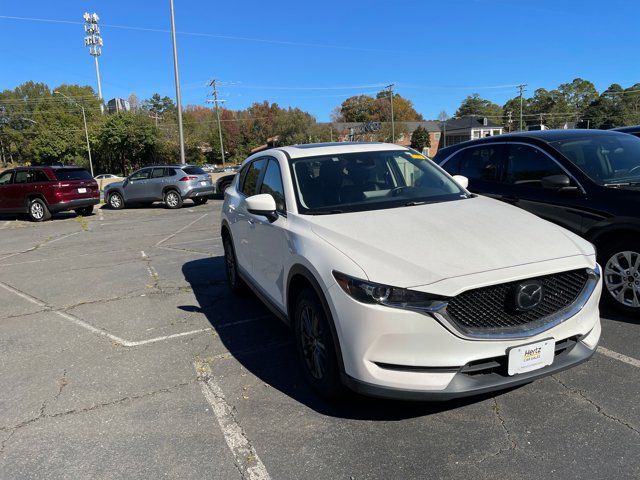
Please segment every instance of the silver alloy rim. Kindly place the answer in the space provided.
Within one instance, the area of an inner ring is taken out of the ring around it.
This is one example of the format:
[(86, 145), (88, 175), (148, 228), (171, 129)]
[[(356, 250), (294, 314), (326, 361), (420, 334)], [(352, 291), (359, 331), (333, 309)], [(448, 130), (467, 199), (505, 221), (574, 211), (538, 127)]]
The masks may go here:
[(34, 202), (31, 206), (31, 213), (34, 218), (39, 219), (43, 218), (44, 214), (44, 209), (42, 205), (38, 202)]
[(607, 289), (612, 296), (620, 303), (628, 307), (636, 308), (640, 307), (640, 253), (632, 251), (623, 251), (612, 255), (605, 266), (604, 281)]
[(326, 368), (326, 348), (322, 339), (323, 335), (321, 324), (316, 311), (306, 304), (301, 313), (301, 339), (304, 358), (310, 374), (315, 378), (320, 380), (324, 377)]
[(110, 201), (111, 205), (115, 208), (119, 208), (121, 205), (121, 200), (118, 194), (113, 194), (110, 199)]
[(178, 203), (178, 199), (176, 194), (174, 193), (169, 193), (167, 196), (167, 204), (171, 207), (176, 207)]

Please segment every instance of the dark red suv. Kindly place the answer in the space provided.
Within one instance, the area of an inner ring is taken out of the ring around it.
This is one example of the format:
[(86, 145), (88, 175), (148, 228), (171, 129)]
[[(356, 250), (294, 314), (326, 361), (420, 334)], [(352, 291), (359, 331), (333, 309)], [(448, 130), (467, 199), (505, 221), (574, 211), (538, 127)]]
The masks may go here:
[(40, 222), (49, 219), (52, 213), (73, 210), (79, 215), (87, 216), (93, 212), (93, 206), (99, 203), (100, 195), (98, 185), (87, 170), (77, 167), (47, 167), (22, 167), (5, 171), (0, 174), (0, 213), (27, 213), (32, 221)]

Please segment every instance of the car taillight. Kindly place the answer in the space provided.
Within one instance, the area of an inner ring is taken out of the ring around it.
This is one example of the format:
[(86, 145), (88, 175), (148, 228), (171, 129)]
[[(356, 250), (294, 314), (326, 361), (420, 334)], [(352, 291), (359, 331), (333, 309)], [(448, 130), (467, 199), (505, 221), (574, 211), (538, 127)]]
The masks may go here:
[(196, 176), (185, 176), (178, 180), (181, 181), (187, 181), (196, 180), (199, 178)]

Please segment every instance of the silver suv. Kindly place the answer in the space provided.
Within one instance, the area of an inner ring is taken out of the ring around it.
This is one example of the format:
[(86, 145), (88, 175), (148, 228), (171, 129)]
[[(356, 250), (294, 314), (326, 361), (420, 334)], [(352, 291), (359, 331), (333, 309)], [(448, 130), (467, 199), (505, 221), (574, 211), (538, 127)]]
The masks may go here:
[(197, 205), (205, 204), (214, 194), (214, 187), (208, 174), (201, 167), (176, 165), (163, 165), (142, 168), (120, 182), (111, 183), (104, 188), (104, 197), (107, 204), (114, 209), (122, 209), (128, 204), (151, 204), (162, 200), (167, 208), (174, 209), (181, 207), (184, 199), (190, 199)]

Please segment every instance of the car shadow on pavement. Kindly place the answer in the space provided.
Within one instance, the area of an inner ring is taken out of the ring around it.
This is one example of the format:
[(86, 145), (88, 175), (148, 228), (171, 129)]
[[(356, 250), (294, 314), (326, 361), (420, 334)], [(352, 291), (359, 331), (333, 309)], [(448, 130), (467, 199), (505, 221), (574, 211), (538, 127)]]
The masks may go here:
[(370, 398), (353, 394), (338, 402), (329, 403), (318, 396), (306, 383), (299, 369), (291, 333), (288, 327), (268, 310), (251, 291), (241, 295), (233, 295), (226, 284), (224, 269), (224, 258), (220, 256), (192, 261), (184, 264), (182, 270), (184, 276), (192, 288), (198, 302), (197, 306), (189, 305), (178, 307), (186, 311), (197, 311), (203, 313), (217, 332), (226, 349), (248, 371), (265, 383), (321, 414), (348, 419), (395, 421), (418, 417), (454, 409), (494, 397), (495, 393), (444, 402), (411, 402)]
[[(600, 309), (601, 317), (619, 322), (632, 324), (636, 325), (640, 325), (640, 318), (631, 313), (623, 312), (607, 305), (601, 303)], [(606, 293), (604, 291), (603, 295)]]

